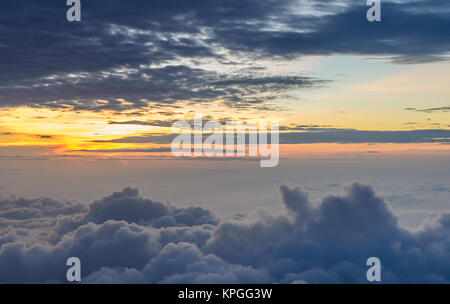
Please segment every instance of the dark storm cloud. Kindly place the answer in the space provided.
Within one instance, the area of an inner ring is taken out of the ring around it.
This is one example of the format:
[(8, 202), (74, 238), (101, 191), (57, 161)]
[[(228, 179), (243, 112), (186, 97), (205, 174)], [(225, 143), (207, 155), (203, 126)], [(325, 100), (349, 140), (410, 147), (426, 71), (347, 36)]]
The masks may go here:
[[(149, 104), (160, 103), (170, 104), (178, 101), (205, 102), (219, 99), (231, 106), (235, 104), (250, 106), (261, 104), (278, 96), (282, 92), (290, 89), (315, 87), (324, 85), (326, 81), (304, 76), (300, 77), (285, 76), (271, 77), (235, 78), (231, 75), (225, 76), (217, 73), (184, 66), (175, 66), (171, 65), (160, 68), (141, 68), (129, 70), (125, 73), (114, 71), (92, 73), (76, 76), (53, 76), (47, 79), (40, 79), (44, 83), (27, 86), (14, 86), (1, 89), (2, 93), (0, 100), (6, 105), (16, 105), (25, 104), (33, 106), (41, 105), (52, 108), (71, 108), (75, 110), (91, 110), (95, 111), (108, 110), (118, 111), (145, 107)], [(258, 96), (265, 93), (264, 98)]]
[(83, 152), (104, 153), (143, 153), (164, 152), (171, 152), (171, 148), (159, 147), (161, 148), (157, 148), (137, 149), (125, 149), (127, 148), (119, 149), (95, 149), (89, 150), (85, 149), (79, 150), (73, 150), (71, 151)]
[(306, 22), (302, 22), (302, 17), (291, 16), (286, 23), (294, 28), (311, 30), (304, 33), (292, 31), (257, 31), (253, 28), (241, 28), (239, 32), (220, 29), (222, 41), (231, 48), (242, 50), (257, 49), (269, 55), (326, 54), (392, 55), (400, 63), (416, 63), (437, 60), (448, 53), (450, 42), (446, 37), (450, 22), (450, 16), (444, 0), (436, 0), (432, 1), (419, 1), (398, 3), (384, 1), (382, 5), (382, 23), (370, 23), (364, 18), (367, 8), (362, 1), (345, 1), (349, 4), (346, 10), (324, 17), (312, 17), (306, 18)]
[[(450, 143), (450, 130), (422, 130), (400, 131), (371, 131), (351, 129), (328, 128), (317, 126), (299, 126), (291, 128), (279, 128), (286, 130), (295, 130), (290, 132), (281, 132), (279, 135), (279, 144), (297, 144), (320, 143), (414, 143)], [(168, 134), (148, 133), (150, 134), (139, 136), (131, 136), (110, 140), (98, 140), (92, 142), (101, 143), (141, 143), (170, 144), (177, 134)], [(210, 135), (203, 133), (203, 140)], [(249, 142), (248, 134), (246, 134), (246, 142)], [(268, 144), (272, 137), (268, 136)], [(235, 143), (237, 136), (235, 133)], [(297, 131), (305, 130), (301, 132), (295, 132)]]
[(130, 121), (113, 121), (109, 122), (109, 124), (114, 125), (140, 125), (144, 126), (163, 127), (171, 127), (175, 121), (164, 121), (160, 120), (144, 121), (132, 120)]
[[(382, 260), (382, 280), (386, 283), (450, 283), (450, 214), (444, 214), (426, 225), (420, 231), (412, 232), (401, 227), (384, 199), (376, 195), (371, 186), (355, 183), (348, 188), (344, 194), (325, 197), (320, 204), (313, 203), (303, 189), (281, 186), (281, 192), (285, 211), (278, 215), (261, 209), (246, 215), (240, 214), (233, 219), (217, 222), (209, 210), (198, 208), (183, 209), (141, 198), (135, 189), (128, 188), (91, 204), (88, 210), (48, 199), (31, 200), (11, 199), (1, 203), (0, 219), (17, 225), (0, 226), (0, 282), (64, 282), (67, 257), (78, 256), (82, 262), (83, 283), (291, 283), (296, 282), (319, 283), (365, 283), (366, 263), (367, 257), (376, 256)], [(172, 216), (169, 222), (176, 225), (158, 225), (157, 221)], [(25, 219), (30, 220), (29, 225), (20, 227), (16, 224)]]
[(448, 112), (450, 111), (450, 107), (438, 107), (434, 108), (419, 109), (415, 108), (407, 108), (404, 110), (411, 111), (422, 112), (426, 113), (441, 112)]
[(293, 132), (280, 133), (280, 143), (284, 144), (319, 143), (450, 143), (450, 130), (423, 130), (401, 131), (375, 131), (355, 130), (351, 129), (345, 130), (334, 129), (326, 130), (327, 129), (317, 131)]
[[(27, 105), (96, 110), (110, 109), (119, 111), (128, 109), (145, 107), (149, 101), (168, 103), (179, 100), (206, 101), (221, 99), (229, 106), (253, 106), (264, 102), (257, 93), (272, 93), (264, 99), (272, 100), (286, 90), (321, 85), (320, 80), (301, 77), (268, 76), (254, 69), (251, 76), (207, 71), (195, 67), (195, 62), (200, 63), (209, 60), (236, 65), (261, 58), (289, 57), (305, 55), (350, 54), (387, 56), (400, 63), (413, 63), (441, 60), (449, 50), (449, 14), (445, 0), (403, 2), (383, 1), (382, 23), (370, 23), (365, 20), (366, 7), (362, 1), (299, 1), (249, 0), (217, 1), (155, 0), (151, 1), (135, 0), (133, 4), (115, 0), (104, 3), (93, 1), (82, 1), (82, 23), (70, 23), (65, 20), (66, 9), (65, 2), (51, 0), (43, 2), (35, 0), (21, 1), (5, 0), (0, 3), (0, 64), (2, 71), (0, 78), (0, 104), (4, 106)], [(240, 60), (228, 58), (231, 53)], [(120, 98), (130, 102), (125, 105)], [(98, 99), (107, 100), (99, 104)]]

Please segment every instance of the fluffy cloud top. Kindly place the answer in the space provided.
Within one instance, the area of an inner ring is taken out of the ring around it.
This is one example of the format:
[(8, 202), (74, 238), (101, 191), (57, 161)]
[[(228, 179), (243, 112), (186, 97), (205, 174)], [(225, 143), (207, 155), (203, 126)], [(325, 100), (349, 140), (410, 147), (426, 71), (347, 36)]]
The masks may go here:
[(155, 227), (166, 226), (192, 226), (204, 224), (211, 224), (215, 225), (219, 222), (211, 211), (198, 207), (190, 207), (186, 209), (181, 209), (170, 205), (141, 198), (137, 189), (125, 188), (123, 191), (114, 193), (110, 196), (95, 202), (91, 205), (86, 219), (99, 224), (109, 220), (124, 221), (128, 223), (136, 223), (146, 225), (150, 224)]
[(384, 200), (376, 195), (371, 186), (355, 183), (348, 188), (345, 194), (325, 197), (320, 203), (312, 202), (304, 190), (282, 186), (281, 191), (285, 212), (274, 214), (262, 209), (237, 219), (219, 221), (210, 211), (196, 207), (184, 209), (142, 198), (136, 189), (127, 188), (93, 203), (87, 209), (81, 205), (45, 199), (32, 200), (18, 199), (3, 200), (0, 204), (0, 281), (5, 283), (42, 282), (64, 282), (66, 269), (65, 262), (68, 257), (75, 256), (81, 258), (83, 282), (88, 283), (292, 283), (297, 282), (320, 283), (365, 283), (366, 259), (372, 256), (380, 257), (383, 266), (382, 277), (384, 283), (441, 283), (450, 282), (450, 214), (444, 214), (415, 233), (402, 228)]

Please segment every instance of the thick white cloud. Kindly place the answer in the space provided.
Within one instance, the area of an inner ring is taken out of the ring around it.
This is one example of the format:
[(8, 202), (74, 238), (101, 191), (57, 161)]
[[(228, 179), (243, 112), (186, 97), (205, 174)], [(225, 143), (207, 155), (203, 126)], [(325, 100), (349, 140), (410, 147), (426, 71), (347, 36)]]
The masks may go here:
[(156, 227), (167, 226), (191, 226), (203, 224), (217, 224), (218, 221), (212, 212), (201, 207), (177, 208), (168, 204), (161, 203), (141, 198), (137, 189), (127, 188), (120, 192), (116, 192), (112, 195), (95, 202), (91, 205), (86, 220), (98, 223), (102, 223), (108, 220), (123, 220), (129, 223), (139, 223), (145, 225), (151, 224)]
[(389, 283), (450, 282), (450, 215), (446, 214), (426, 225), (416, 233), (402, 228), (384, 200), (376, 195), (371, 187), (355, 183), (341, 196), (328, 196), (319, 203), (313, 203), (302, 189), (281, 188), (285, 213), (275, 214), (260, 209), (253, 214), (219, 222), (211, 211), (200, 208), (180, 208), (142, 198), (135, 189), (127, 188), (92, 204), (87, 209), (72, 203), (65, 203), (48, 200), (8, 200), (0, 209), (0, 221), (13, 223), (12, 227), (0, 226), (0, 282), (64, 282), (66, 269), (65, 262), (69, 256), (79, 257), (82, 262), (82, 275), (84, 283), (316, 283), (365, 283), (366, 259), (372, 256), (380, 257), (383, 267), (382, 280)]

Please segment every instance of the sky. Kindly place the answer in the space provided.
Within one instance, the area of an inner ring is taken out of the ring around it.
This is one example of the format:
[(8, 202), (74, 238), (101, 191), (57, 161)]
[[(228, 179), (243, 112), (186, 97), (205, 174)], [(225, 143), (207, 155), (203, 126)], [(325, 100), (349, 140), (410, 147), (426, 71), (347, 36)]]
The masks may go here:
[[(365, 260), (371, 252), (387, 262), (386, 282), (450, 282), (448, 214), (450, 210), (450, 8), (445, 0), (382, 0), (381, 22), (368, 22), (365, 15), (369, 7), (362, 0), (230, 0), (163, 0), (103, 1), (81, 0), (81, 22), (67, 22), (65, 1), (5, 0), (0, 3), (0, 225), (0, 282), (64, 282), (65, 263), (44, 271), (34, 261), (62, 261), (68, 254), (79, 255), (88, 267), (86, 282), (214, 282), (325, 283), (363, 283)], [(280, 161), (275, 168), (260, 168), (259, 159), (250, 157), (175, 157), (170, 150), (175, 135), (171, 125), (180, 120), (192, 124), (199, 114), (206, 121), (244, 123), (260, 120), (279, 121)], [(244, 240), (265, 229), (279, 232), (279, 237), (271, 234), (238, 253)], [(165, 274), (171, 254), (191, 257)], [(115, 247), (117, 254), (104, 264), (96, 255)], [(401, 260), (424, 263), (410, 271), (395, 262)], [(137, 249), (129, 254), (121, 246), (133, 241)], [(242, 233), (242, 239), (227, 240), (234, 231)], [(104, 237), (112, 247), (97, 250)], [(17, 274), (11, 277), (2, 275), (2, 266)], [(92, 234), (89, 246), (82, 240)]]

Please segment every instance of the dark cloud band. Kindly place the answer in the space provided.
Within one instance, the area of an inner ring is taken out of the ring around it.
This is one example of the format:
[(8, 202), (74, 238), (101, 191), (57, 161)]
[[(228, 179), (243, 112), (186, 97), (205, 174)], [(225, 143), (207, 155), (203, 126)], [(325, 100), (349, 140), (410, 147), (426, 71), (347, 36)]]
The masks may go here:
[[(209, 101), (220, 99), (228, 106), (246, 107), (279, 97), (287, 90), (322, 85), (320, 80), (300, 76), (290, 77), (275, 75), (268, 76), (262, 71), (254, 70), (252, 76), (243, 76), (236, 72), (212, 72), (199, 68), (198, 64), (209, 60), (221, 64), (238, 66), (245, 62), (256, 62), (260, 58), (288, 58), (305, 55), (351, 54), (387, 56), (399, 63), (418, 63), (445, 59), (450, 47), (449, 35), (450, 17), (445, 0), (433, 0), (408, 2), (386, 1), (383, 5), (383, 21), (375, 25), (364, 20), (366, 8), (361, 1), (348, 0), (340, 3), (317, 1), (276, 1), (272, 0), (208, 1), (161, 0), (153, 1), (136, 0), (131, 4), (116, 0), (110, 1), (106, 4), (89, 1), (83, 4), (83, 22), (70, 24), (65, 18), (66, 6), (60, 1), (21, 1), (5, 0), (0, 3), (0, 11), (4, 12), (0, 17), (0, 64), (2, 71), (0, 78), (0, 106), (29, 105), (94, 110), (121, 110), (146, 107), (149, 102), (170, 103), (178, 100)], [(125, 105), (120, 99), (130, 102)]]

